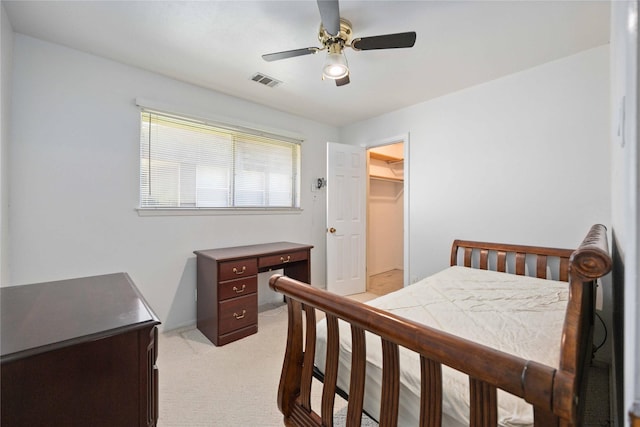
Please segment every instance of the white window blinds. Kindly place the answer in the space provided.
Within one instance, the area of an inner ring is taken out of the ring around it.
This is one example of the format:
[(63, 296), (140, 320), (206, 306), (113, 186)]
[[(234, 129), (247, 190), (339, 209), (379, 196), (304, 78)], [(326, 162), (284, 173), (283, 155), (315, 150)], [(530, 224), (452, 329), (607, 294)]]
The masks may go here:
[(299, 208), (299, 171), (300, 143), (286, 138), (213, 125), (191, 119), (142, 110), (141, 115), (140, 159), (140, 208)]

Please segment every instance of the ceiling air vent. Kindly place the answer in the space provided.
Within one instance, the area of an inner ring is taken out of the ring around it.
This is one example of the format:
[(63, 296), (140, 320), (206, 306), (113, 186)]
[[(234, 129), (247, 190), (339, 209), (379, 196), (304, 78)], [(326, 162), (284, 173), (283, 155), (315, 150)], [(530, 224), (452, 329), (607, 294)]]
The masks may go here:
[(254, 81), (267, 86), (270, 87), (274, 87), (282, 83), (282, 82), (266, 75), (261, 73), (255, 73), (250, 79)]

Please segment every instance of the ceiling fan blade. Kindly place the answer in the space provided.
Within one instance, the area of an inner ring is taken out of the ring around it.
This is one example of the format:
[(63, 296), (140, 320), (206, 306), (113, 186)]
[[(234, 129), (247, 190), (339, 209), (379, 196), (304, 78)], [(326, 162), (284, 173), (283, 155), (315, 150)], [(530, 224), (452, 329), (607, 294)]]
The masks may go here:
[(304, 48), (273, 53), (261, 55), (264, 60), (269, 62), (283, 59), (311, 54), (315, 54), (320, 49), (315, 47), (307, 47), (309, 48)]
[(349, 75), (348, 73), (345, 77), (338, 79), (334, 80), (336, 81), (336, 86), (343, 86), (350, 83)]
[(340, 31), (340, 22), (339, 5), (338, 0), (317, 0), (317, 2), (321, 18), (321, 21), (324, 28), (331, 36), (337, 36)]
[(416, 32), (406, 32), (404, 33), (400, 33), (358, 38), (354, 39), (351, 43), (351, 47), (356, 50), (392, 49), (395, 48), (408, 48), (414, 46), (416, 38)]

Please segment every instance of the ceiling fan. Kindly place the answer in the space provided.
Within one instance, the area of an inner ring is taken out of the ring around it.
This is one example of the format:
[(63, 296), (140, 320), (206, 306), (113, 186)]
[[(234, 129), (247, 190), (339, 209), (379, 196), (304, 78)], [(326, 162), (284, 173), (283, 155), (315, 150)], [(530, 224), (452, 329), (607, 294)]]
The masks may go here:
[(348, 64), (343, 51), (347, 46), (357, 51), (366, 50), (404, 48), (414, 47), (417, 33), (411, 32), (397, 33), (352, 39), (352, 27), (349, 21), (340, 17), (338, 0), (317, 0), (321, 21), (318, 37), (322, 47), (310, 47), (266, 54), (262, 55), (263, 60), (272, 61), (316, 53), (327, 49), (328, 54), (323, 67), (323, 78), (334, 79), (338, 87), (350, 83)]

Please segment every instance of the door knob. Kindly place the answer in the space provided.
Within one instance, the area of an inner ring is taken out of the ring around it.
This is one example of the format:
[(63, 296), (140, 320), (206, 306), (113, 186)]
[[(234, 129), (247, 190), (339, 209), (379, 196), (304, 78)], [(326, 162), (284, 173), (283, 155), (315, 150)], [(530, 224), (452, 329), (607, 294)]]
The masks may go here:
[(332, 227), (327, 230), (331, 233), (335, 233), (336, 231), (336, 229)]

